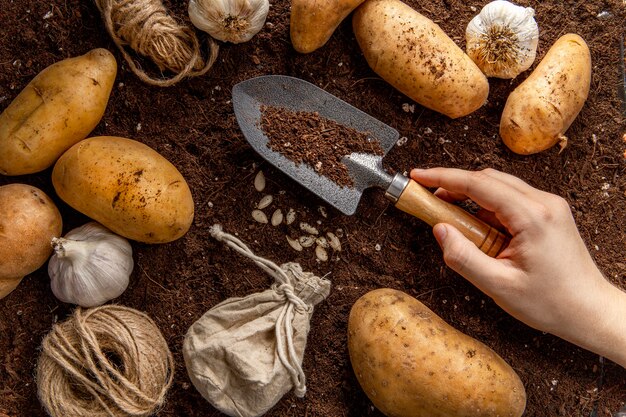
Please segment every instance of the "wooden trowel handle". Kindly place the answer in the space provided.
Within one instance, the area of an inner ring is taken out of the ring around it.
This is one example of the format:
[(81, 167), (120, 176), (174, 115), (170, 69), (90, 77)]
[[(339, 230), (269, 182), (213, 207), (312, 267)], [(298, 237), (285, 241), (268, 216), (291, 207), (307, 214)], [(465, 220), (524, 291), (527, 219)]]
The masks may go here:
[(440, 199), (413, 180), (410, 180), (396, 203), (397, 208), (428, 223), (431, 227), (439, 223), (451, 224), (460, 231), (482, 251), (491, 257), (495, 257), (508, 245), (509, 239), (506, 235), (475, 217), (459, 207)]

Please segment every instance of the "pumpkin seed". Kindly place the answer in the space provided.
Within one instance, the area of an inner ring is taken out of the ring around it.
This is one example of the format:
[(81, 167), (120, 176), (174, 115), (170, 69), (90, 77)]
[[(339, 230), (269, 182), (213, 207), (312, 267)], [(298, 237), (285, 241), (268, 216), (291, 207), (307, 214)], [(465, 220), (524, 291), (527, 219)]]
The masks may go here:
[(318, 209), (319, 213), (323, 216), (321, 217), (327, 218), (327, 211), (325, 207), (321, 206), (319, 206)]
[(326, 250), (323, 247), (318, 245), (319, 246), (316, 246), (315, 252), (317, 259), (323, 262), (329, 261), (328, 260), (328, 254)]
[(313, 235), (317, 235), (319, 234), (318, 230), (314, 227), (305, 222), (301, 222), (300, 225), (300, 229), (303, 231)]
[(275, 210), (273, 214), (272, 213), (271, 222), (272, 226), (277, 226), (282, 223), (283, 219), (283, 215), (281, 210), (280, 209), (276, 209), (278, 210)]
[(315, 238), (312, 236), (302, 236), (300, 237), (299, 238), (299, 243), (300, 243), (302, 247), (311, 247), (315, 242)]
[(254, 185), (255, 189), (259, 192), (261, 192), (265, 189), (266, 183), (265, 177), (263, 171), (260, 170), (255, 177), (254, 181)]
[(260, 211), (261, 210), (269, 206), (273, 202), (273, 198), (272, 195), (265, 195), (259, 202), (257, 205), (257, 207)]
[(266, 224), (268, 223), (268, 219), (265, 213), (260, 210), (253, 210), (252, 213), (252, 218), (256, 221), (262, 224)]
[(326, 249), (329, 247), (329, 243), (325, 237), (319, 237), (315, 241), (317, 245), (322, 247)]
[(341, 251), (341, 244), (339, 239), (335, 234), (331, 232), (327, 232), (326, 234), (328, 238), (328, 243), (331, 248), (336, 251)]
[(296, 216), (296, 214), (294, 210), (290, 208), (287, 213), (286, 216), (286, 224), (288, 225), (292, 224), (295, 220)]
[(286, 236), (286, 238), (289, 244), (294, 250), (298, 251), (302, 251), (303, 248), (298, 239), (293, 239), (289, 236)]

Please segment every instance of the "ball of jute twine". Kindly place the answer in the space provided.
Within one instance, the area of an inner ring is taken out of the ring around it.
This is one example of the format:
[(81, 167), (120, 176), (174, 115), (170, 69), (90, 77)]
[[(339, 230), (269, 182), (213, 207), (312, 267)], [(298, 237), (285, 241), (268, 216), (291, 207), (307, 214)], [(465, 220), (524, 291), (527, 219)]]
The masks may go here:
[(159, 329), (147, 315), (131, 308), (113, 305), (107, 305), (90, 309), (77, 308), (72, 316), (64, 322), (56, 324), (44, 340), (36, 371), (39, 399), (51, 417), (149, 416), (164, 402), (166, 393), (173, 380), (174, 365), (172, 355)]
[[(135, 74), (143, 81), (149, 84), (159, 86), (171, 86), (186, 77), (203, 75), (210, 69), (216, 60), (219, 49), (218, 45), (212, 38), (208, 39), (208, 56), (205, 61), (200, 51), (200, 44), (193, 30), (188, 26), (179, 24), (175, 19), (168, 14), (166, 8), (160, 0), (95, 0), (104, 20), (108, 32)], [(151, 77), (139, 67), (125, 49), (126, 44), (140, 54), (148, 57), (162, 70), (167, 69), (177, 74), (171, 78), (165, 79)]]

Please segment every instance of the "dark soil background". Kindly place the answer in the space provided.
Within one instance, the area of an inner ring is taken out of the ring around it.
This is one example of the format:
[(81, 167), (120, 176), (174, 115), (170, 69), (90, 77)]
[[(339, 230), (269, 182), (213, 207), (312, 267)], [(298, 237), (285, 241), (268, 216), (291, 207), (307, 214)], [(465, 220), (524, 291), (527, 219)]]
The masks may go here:
[[(626, 401), (626, 372), (621, 367), (550, 335), (540, 333), (511, 318), (482, 293), (446, 267), (429, 227), (392, 207), (379, 191), (366, 192), (356, 215), (348, 217), (327, 206), (327, 219), (317, 209), (326, 204), (268, 165), (245, 142), (234, 118), (230, 94), (234, 83), (262, 74), (287, 74), (308, 80), (397, 129), (409, 141), (386, 156), (387, 167), (401, 172), (414, 167), (444, 166), (477, 169), (492, 167), (519, 176), (532, 185), (565, 197), (569, 202), (586, 244), (607, 279), (626, 289), (626, 204), (624, 121), (618, 96), (619, 37), (623, 35), (626, 16), (623, 0), (518, 1), (535, 8), (540, 36), (537, 64), (557, 37), (568, 32), (579, 33), (590, 45), (593, 62), (591, 93), (585, 106), (568, 132), (570, 146), (559, 155), (557, 147), (534, 156), (520, 157), (509, 151), (498, 137), (498, 122), (508, 93), (530, 73), (526, 72), (513, 81), (490, 79), (489, 103), (469, 116), (452, 120), (415, 104), (414, 111), (404, 105), (413, 103), (370, 71), (354, 38), (349, 19), (340, 26), (327, 45), (310, 55), (300, 55), (292, 49), (289, 38), (289, 2), (273, 0), (265, 28), (247, 44), (222, 46), (218, 61), (210, 74), (167, 88), (149, 87), (132, 74), (107, 34), (94, 3), (86, 0), (0, 0), (0, 110), (4, 110), (20, 91), (38, 72), (56, 61), (104, 46), (118, 57), (118, 75), (105, 116), (92, 135), (116, 135), (136, 139), (154, 148), (178, 167), (187, 180), (195, 200), (196, 217), (190, 231), (180, 240), (164, 245), (133, 244), (136, 265), (128, 290), (115, 302), (147, 312), (158, 323), (176, 359), (175, 381), (159, 416), (220, 416), (194, 389), (185, 371), (181, 351), (185, 330), (209, 308), (228, 297), (242, 296), (269, 288), (270, 278), (248, 261), (211, 239), (208, 228), (216, 222), (248, 243), (255, 252), (277, 262), (296, 261), (320, 275), (327, 275), (334, 285), (330, 297), (315, 309), (304, 364), (309, 390), (302, 400), (289, 393), (267, 415), (274, 417), (299, 416), (381, 416), (361, 390), (353, 374), (346, 349), (347, 316), (354, 301), (369, 290), (385, 286), (400, 289), (418, 298), (454, 327), (482, 341), (502, 356), (519, 373), (528, 393), (527, 416), (608, 416)], [(42, 416), (33, 376), (41, 340), (54, 323), (67, 317), (73, 308), (54, 299), (45, 267), (25, 279), (14, 293), (0, 301), (0, 416)], [(299, 253), (290, 249), (284, 234), (297, 232), (293, 226), (277, 227), (256, 223), (249, 214), (262, 196), (252, 185), (257, 170), (264, 170), (274, 202), (266, 211), (267, 215), (277, 208), (297, 210), (297, 221), (315, 222), (322, 231), (342, 231), (342, 250), (325, 263), (317, 262), (312, 248)], [(470, 0), (411, 0), (407, 3), (432, 19), (463, 48), (465, 26), (486, 2)], [(0, 178), (0, 185), (19, 182), (39, 186), (55, 200), (63, 215), (65, 233), (89, 220), (67, 206), (55, 195), (48, 170), (35, 175)], [(173, 15), (188, 23), (185, 1), (166, 3)]]

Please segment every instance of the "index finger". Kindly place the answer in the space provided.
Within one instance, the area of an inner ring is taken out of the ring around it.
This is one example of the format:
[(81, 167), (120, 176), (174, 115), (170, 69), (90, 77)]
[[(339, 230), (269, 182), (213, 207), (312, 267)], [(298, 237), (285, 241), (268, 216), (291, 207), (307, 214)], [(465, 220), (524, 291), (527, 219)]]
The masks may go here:
[(450, 168), (433, 168), (425, 170), (411, 170), (411, 177), (422, 185), (430, 187), (441, 187), (449, 191), (467, 196), (479, 205), (485, 209), (494, 212), (506, 227), (508, 220), (513, 219), (517, 216), (524, 216), (524, 205), (520, 199), (528, 198), (527, 194), (533, 190), (530, 186), (515, 177), (494, 170), (472, 171)]

